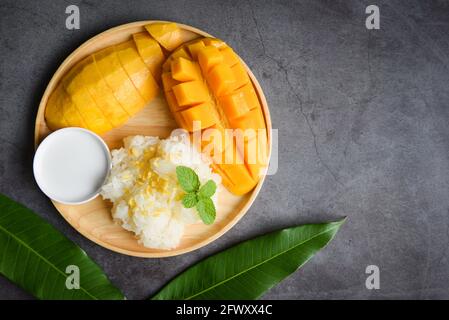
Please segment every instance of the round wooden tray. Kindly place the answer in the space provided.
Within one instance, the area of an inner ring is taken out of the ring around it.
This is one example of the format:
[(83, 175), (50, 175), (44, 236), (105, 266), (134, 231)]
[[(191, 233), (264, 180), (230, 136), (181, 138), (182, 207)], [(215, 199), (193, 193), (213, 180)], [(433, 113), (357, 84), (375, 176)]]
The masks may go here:
[[(224, 187), (219, 196), (219, 203), (216, 221), (210, 226), (199, 223), (187, 226), (180, 244), (177, 248), (170, 250), (161, 250), (146, 248), (140, 245), (133, 234), (125, 230), (113, 221), (110, 213), (111, 203), (103, 200), (100, 196), (89, 202), (81, 205), (66, 205), (55, 202), (53, 204), (63, 217), (77, 230), (87, 238), (104, 247), (114, 251), (128, 255), (151, 258), (173, 256), (188, 252), (202, 247), (221, 236), (235, 224), (248, 210), (255, 199), (261, 188), (265, 177), (261, 177), (260, 182), (251, 192), (243, 196), (236, 196), (230, 193)], [(143, 26), (147, 24), (166, 21), (140, 21), (119, 26), (103, 32), (84, 43), (70, 55), (66, 59), (57, 70), (47, 87), (40, 103), (35, 125), (35, 147), (51, 132), (45, 123), (44, 112), (48, 98), (64, 74), (75, 64), (88, 55), (102, 48), (128, 40), (133, 33), (145, 31)], [(124, 126), (111, 130), (102, 136), (111, 150), (122, 146), (122, 139), (127, 136), (138, 134), (156, 136), (163, 138), (167, 137), (177, 126), (170, 113), (162, 93), (140, 112), (129, 120)], [(267, 103), (262, 90), (257, 80), (247, 66), (244, 64), (255, 87), (264, 113), (267, 128), (271, 130), (271, 121)], [(210, 35), (200, 30), (186, 25), (177, 24), (182, 28), (186, 41), (192, 40), (198, 37)], [(269, 157), (271, 153), (272, 138), (270, 130), (268, 130)]]

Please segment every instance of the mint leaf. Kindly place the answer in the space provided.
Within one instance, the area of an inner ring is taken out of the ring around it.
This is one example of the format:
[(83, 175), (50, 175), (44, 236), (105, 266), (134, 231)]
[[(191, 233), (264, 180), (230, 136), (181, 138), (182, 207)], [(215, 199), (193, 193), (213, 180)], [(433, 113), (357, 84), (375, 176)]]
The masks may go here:
[(184, 191), (188, 193), (192, 192), (196, 192), (198, 190), (200, 183), (197, 174), (191, 168), (184, 166), (177, 166), (176, 169), (177, 178), (180, 185)]
[(186, 194), (185, 194), (182, 200), (182, 203), (185, 208), (191, 208), (195, 206), (197, 204), (198, 200), (197, 195), (194, 193), (188, 193)]
[(209, 198), (214, 195), (215, 192), (217, 187), (215, 182), (213, 180), (209, 180), (202, 186), (201, 186), (198, 192), (198, 197), (203, 198)]
[(213, 223), (215, 219), (216, 215), (216, 210), (213, 201), (209, 198), (201, 198), (196, 205), (196, 210), (197, 208), (200, 217), (205, 224), (209, 225)]

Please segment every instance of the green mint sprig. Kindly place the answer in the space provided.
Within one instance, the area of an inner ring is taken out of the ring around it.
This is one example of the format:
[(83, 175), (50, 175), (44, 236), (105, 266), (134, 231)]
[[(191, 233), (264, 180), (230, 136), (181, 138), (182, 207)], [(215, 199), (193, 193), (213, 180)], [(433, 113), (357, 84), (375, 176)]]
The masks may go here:
[(213, 180), (209, 180), (201, 186), (199, 180), (198, 175), (191, 168), (184, 166), (177, 166), (176, 171), (178, 182), (182, 188), (186, 193), (182, 199), (182, 203), (185, 208), (191, 208), (195, 207), (201, 219), (205, 224), (209, 225), (213, 223), (216, 217), (216, 209), (211, 198), (215, 193), (217, 188), (216, 184)]

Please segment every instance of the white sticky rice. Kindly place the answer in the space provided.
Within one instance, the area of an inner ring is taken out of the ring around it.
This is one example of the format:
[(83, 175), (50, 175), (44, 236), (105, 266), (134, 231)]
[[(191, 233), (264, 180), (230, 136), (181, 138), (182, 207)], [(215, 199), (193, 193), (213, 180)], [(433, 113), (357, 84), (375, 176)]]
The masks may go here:
[(219, 193), (221, 180), (220, 176), (212, 172), (210, 164), (190, 143), (186, 135), (173, 135), (167, 139), (162, 140), (157, 137), (145, 136), (131, 136), (124, 139), (124, 147), (112, 151), (112, 170), (101, 191), (102, 197), (113, 202), (112, 215), (125, 229), (134, 232), (140, 242), (146, 247), (161, 249), (170, 249), (178, 246), (184, 232), (185, 225), (200, 221), (195, 208), (188, 209), (183, 207), (181, 200), (185, 193), (177, 182), (176, 167), (181, 165), (192, 168), (197, 174), (202, 185), (210, 179), (215, 181), (218, 188), (212, 199), (217, 209), (217, 194)]

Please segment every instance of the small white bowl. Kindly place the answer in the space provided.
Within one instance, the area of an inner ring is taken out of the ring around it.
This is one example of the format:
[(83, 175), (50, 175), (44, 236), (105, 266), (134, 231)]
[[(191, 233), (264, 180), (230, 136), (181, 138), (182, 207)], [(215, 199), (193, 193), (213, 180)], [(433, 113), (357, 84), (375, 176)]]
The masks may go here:
[(73, 127), (58, 130), (50, 134), (40, 144), (35, 154), (33, 164), (34, 177), (40, 189), (51, 199), (60, 203), (73, 205), (87, 202), (98, 196), (100, 190), (111, 169), (111, 155), (108, 147), (101, 137), (89, 130), (83, 128)]

